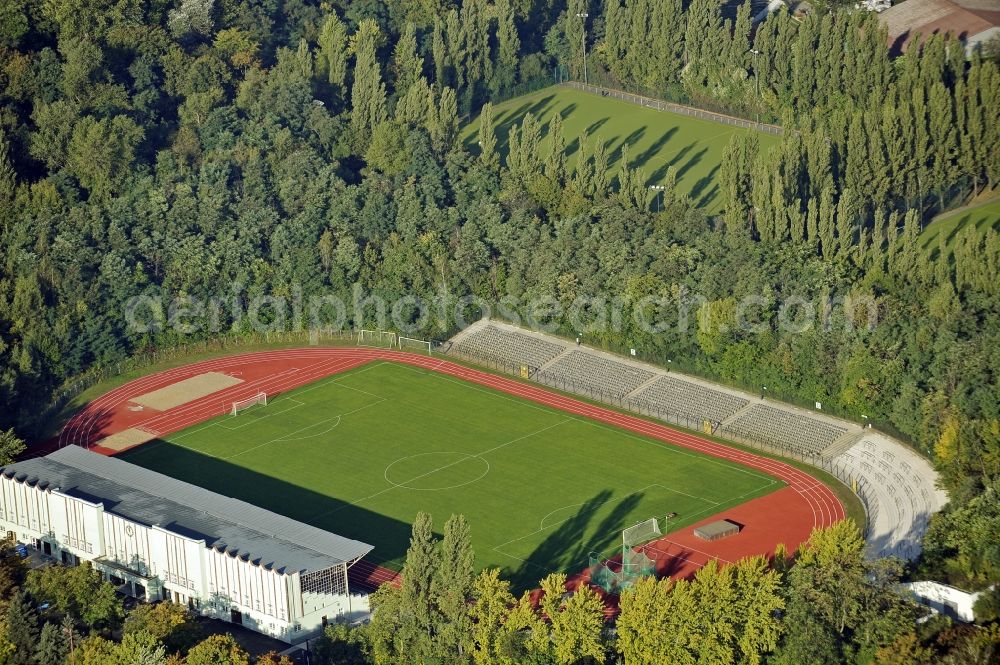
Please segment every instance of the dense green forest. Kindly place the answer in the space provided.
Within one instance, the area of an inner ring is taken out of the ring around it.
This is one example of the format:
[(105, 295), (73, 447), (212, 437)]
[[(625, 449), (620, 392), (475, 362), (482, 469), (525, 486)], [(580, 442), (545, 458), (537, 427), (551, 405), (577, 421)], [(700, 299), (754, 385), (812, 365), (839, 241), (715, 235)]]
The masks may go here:
[[(549, 298), (566, 308), (582, 297), (622, 298), (624, 324), (593, 333), (595, 344), (636, 348), (696, 372), (742, 385), (767, 385), (774, 397), (821, 402), (848, 416), (867, 416), (935, 458), (953, 506), (931, 523), (925, 571), (967, 586), (982, 586), (1000, 577), (1000, 413), (1000, 237), (970, 229), (927, 256), (917, 238), (931, 215), (995, 188), (1000, 178), (1000, 73), (997, 66), (941, 35), (891, 61), (878, 19), (864, 12), (818, 11), (800, 21), (780, 11), (752, 31), (748, 4), (724, 22), (718, 1), (448, 0), (284, 0), (9, 0), (0, 9), (0, 425), (30, 439), (44, 426), (39, 417), (62, 382), (97, 364), (215, 334), (250, 332), (247, 320), (226, 317), (193, 334), (174, 324), (141, 331), (129, 326), (126, 314), (135, 295), (188, 299), (335, 296), (351, 303), (359, 293), (397, 303), (404, 295), (433, 302), (473, 295), (488, 303)], [(582, 72), (585, 43), (591, 80), (781, 121), (786, 130), (780, 146), (764, 153), (752, 137), (733, 140), (719, 169), (725, 213), (711, 219), (669, 187), (655, 210), (640, 171), (628, 163), (609, 181), (600, 165), (608, 156), (598, 136), (563, 137), (558, 119), (543, 128), (529, 115), (503, 146), (492, 131), (491, 103), (552, 81), (554, 71)], [(850, 307), (837, 309), (829, 324), (791, 332), (777, 325), (789, 297), (816, 303), (849, 297), (875, 305), (876, 325)], [(634, 323), (633, 308), (653, 297), (663, 317), (695, 302), (708, 325), (654, 333)], [(454, 311), (424, 324), (423, 336), (446, 337), (457, 326)], [(483, 128), (473, 151), (457, 141), (462, 123), (481, 117)], [(732, 325), (746, 297), (755, 298), (758, 327)], [(422, 324), (416, 306), (401, 311), (407, 323)], [(360, 326), (369, 314), (353, 312), (345, 323)], [(569, 318), (555, 318), (562, 332), (573, 332)]]

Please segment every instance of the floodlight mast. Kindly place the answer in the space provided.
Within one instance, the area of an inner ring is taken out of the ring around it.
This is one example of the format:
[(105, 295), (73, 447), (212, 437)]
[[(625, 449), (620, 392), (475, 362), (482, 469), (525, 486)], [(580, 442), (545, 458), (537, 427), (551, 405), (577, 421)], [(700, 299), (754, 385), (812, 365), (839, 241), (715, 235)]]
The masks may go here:
[(590, 14), (585, 12), (583, 13), (577, 13), (576, 16), (581, 19), (583, 28), (582, 33), (582, 40), (583, 68), (584, 85), (588, 84), (587, 64), (586, 41), (586, 20)]

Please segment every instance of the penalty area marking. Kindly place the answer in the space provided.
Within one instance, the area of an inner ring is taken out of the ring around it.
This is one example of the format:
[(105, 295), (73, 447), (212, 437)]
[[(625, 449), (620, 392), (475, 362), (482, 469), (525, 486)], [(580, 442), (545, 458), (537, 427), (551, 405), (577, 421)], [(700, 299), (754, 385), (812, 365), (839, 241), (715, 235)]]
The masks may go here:
[[(285, 403), (291, 402), (291, 405), (279, 410), (268, 409), (266, 414), (257, 416), (245, 413), (243, 415), (245, 422), (235, 426), (231, 427), (221, 422), (217, 423), (220, 428), (232, 431), (237, 431), (248, 426), (257, 424), (261, 421), (293, 410), (305, 405), (305, 402), (300, 401), (290, 397), (287, 397), (281, 401)], [(255, 408), (254, 412), (259, 411), (259, 408)]]
[[(276, 441), (279, 442), (289, 442), (306, 440), (322, 436), (328, 433), (339, 426), (341, 422), (341, 416), (337, 415), (333, 420), (335, 421), (331, 425), (322, 431), (317, 433), (294, 437), (286, 436), (279, 437)], [(317, 427), (320, 425), (325, 424), (326, 420), (315, 424), (312, 426)]]
[[(573, 519), (572, 516), (550, 524), (545, 523), (549, 517), (564, 510), (585, 505), (588, 502), (583, 502), (560, 507), (551, 511), (541, 518), (538, 529), (494, 546), (492, 549), (499, 554), (521, 561), (528, 562), (501, 549), (509, 545), (553, 529)], [(705, 503), (709, 506), (696, 514), (703, 513), (714, 509), (726, 502), (740, 499), (746, 494), (719, 502), (673, 489), (657, 483), (653, 483), (639, 489), (615, 497), (613, 496), (600, 503), (599, 506), (604, 506), (614, 501), (620, 501), (626, 497), (641, 493), (651, 488), (658, 488), (673, 493), (682, 495)], [(584, 530), (580, 530), (579, 536), (583, 535)], [(748, 494), (757, 490), (751, 490)], [(630, 526), (626, 524), (623, 528)]]
[[(229, 460), (261, 448), (272, 444), (310, 438), (317, 435), (308, 435), (304, 437), (294, 438), (288, 438), (336, 419), (338, 425), (343, 417), (347, 416), (372, 407), (385, 401), (384, 399), (366, 405), (345, 413), (337, 415), (301, 428), (289, 433), (228, 456), (217, 458), (225, 460)], [(328, 429), (333, 429), (335, 425)]]

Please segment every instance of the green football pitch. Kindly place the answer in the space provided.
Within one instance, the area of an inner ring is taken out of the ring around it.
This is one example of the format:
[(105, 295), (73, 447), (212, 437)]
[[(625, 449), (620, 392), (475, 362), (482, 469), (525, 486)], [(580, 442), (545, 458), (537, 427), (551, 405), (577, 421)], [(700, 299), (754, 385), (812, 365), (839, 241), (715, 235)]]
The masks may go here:
[[(717, 176), (724, 149), (734, 134), (753, 131), (682, 115), (650, 109), (612, 98), (564, 87), (551, 87), (535, 93), (510, 100), (494, 107), (494, 119), (500, 152), (506, 155), (506, 142), (511, 126), (521, 123), (529, 111), (543, 123), (543, 146), (548, 146), (547, 125), (556, 112), (562, 113), (569, 168), (575, 168), (579, 137), (585, 133), (589, 138), (588, 154), (593, 154), (593, 147), (599, 135), (609, 156), (609, 177), (615, 177), (620, 169), (621, 147), (628, 142), (630, 166), (644, 169), (649, 186), (663, 183), (668, 167), (674, 167), (677, 174), (678, 189), (711, 214), (719, 211), (721, 204)], [(463, 138), (468, 149), (477, 152), (478, 122), (477, 118), (464, 129)], [(769, 134), (758, 133), (761, 149), (765, 150), (777, 144), (780, 139)]]
[[(943, 214), (934, 219), (924, 230), (920, 239), (921, 247), (930, 252), (936, 252), (940, 247), (941, 237), (943, 233), (946, 248), (950, 249), (959, 235), (974, 227), (977, 233), (984, 235), (990, 230), (1000, 231), (1000, 196), (969, 207)], [(1000, 190), (994, 190), (994, 194), (1000, 193)]]
[(783, 483), (751, 469), (689, 451), (440, 374), (390, 362), (373, 362), (281, 395), (235, 416), (222, 416), (121, 454), (120, 458), (375, 546), (370, 560), (398, 570), (403, 563), (412, 521), (418, 510), (432, 513), (438, 530), (452, 513), (464, 514), (470, 523), (478, 567), (499, 567), (521, 588), (529, 588), (549, 572), (581, 570), (592, 550), (611, 554), (621, 543), (621, 530), (641, 520), (676, 512), (672, 530), (780, 488)]

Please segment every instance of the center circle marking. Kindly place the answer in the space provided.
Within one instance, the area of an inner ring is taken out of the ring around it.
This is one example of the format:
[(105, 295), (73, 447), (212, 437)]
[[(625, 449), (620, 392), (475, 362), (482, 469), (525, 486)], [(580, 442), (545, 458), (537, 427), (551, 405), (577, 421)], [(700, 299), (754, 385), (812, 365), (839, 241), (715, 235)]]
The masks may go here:
[[(420, 453), (403, 457), (396, 460), (387, 465), (384, 471), (384, 477), (387, 482), (394, 487), (420, 491), (439, 491), (455, 489), (477, 482), (486, 476), (490, 470), (490, 464), (486, 459), (478, 455), (454, 451), (445, 451), (441, 452), (434, 452)], [(462, 463), (469, 460), (479, 460), (482, 471), (478, 476), (467, 481), (445, 486), (418, 487), (411, 484), (415, 482)], [(396, 466), (408, 461), (431, 456), (436, 456), (442, 459), (436, 467), (401, 482), (396, 482), (390, 478), (390, 471)]]

